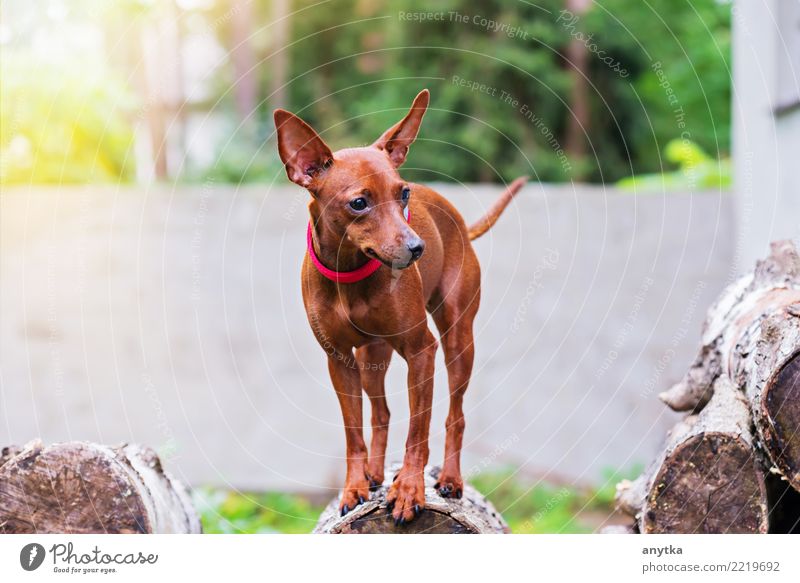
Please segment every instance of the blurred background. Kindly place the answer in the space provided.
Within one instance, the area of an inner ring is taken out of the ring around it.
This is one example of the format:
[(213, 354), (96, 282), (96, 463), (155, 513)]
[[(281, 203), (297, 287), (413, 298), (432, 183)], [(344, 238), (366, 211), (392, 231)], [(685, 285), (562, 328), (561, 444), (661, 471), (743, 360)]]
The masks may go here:
[[(546, 182), (612, 182), (631, 175), (673, 169), (681, 162), (679, 153), (666, 151), (670, 141), (682, 137), (675, 121), (676, 102), (665, 98), (665, 78), (691, 125), (691, 141), (712, 160), (727, 160), (730, 153), (731, 94), (730, 73), (731, 4), (709, 0), (693, 3), (662, 0), (634, 9), (625, 0), (608, 0), (595, 7), (589, 0), (542, 0), (538, 2), (483, 2), (477, 12), (462, 1), (424, 2), (420, 0), (334, 0), (319, 2), (279, 0), (39, 0), (3, 3), (3, 184), (105, 182), (160, 180), (255, 182), (270, 179), (278, 165), (270, 111), (277, 107), (289, 108), (324, 130), (332, 143), (362, 144), (372, 142), (423, 86), (430, 86), (435, 97), (425, 130), (439, 142), (420, 142), (414, 150), (408, 166), (425, 166), (425, 179), (496, 183), (530, 172)], [(704, 186), (728, 185), (731, 177), (724, 161), (713, 176), (703, 176)], [(536, 121), (500, 97), (501, 90), (534, 113)], [(454, 77), (494, 90), (495, 96), (453, 82)], [(461, 148), (441, 148), (441, 141)]]
[[(334, 148), (368, 144), (402, 116), (419, 90), (429, 87), (433, 102), (402, 174), (434, 185), (471, 221), (480, 216), (508, 181), (524, 173), (533, 179), (493, 231), (475, 244), (483, 267), (483, 306), (477, 324), (476, 368), (466, 404), (465, 472), (520, 532), (589, 532), (613, 521), (613, 484), (651, 458), (675, 419), (655, 397), (683, 374), (694, 356), (705, 311), (724, 286), (766, 253), (769, 240), (800, 236), (800, 187), (796, 156), (800, 146), (800, 6), (796, 0), (507, 1), (335, 0), (32, 0), (2, 2), (0, 12), (0, 444), (81, 439), (140, 442), (157, 448), (169, 469), (194, 487), (208, 530), (232, 532), (310, 531), (322, 506), (342, 484), (344, 444), (338, 405), (300, 302), (299, 280), (308, 195), (288, 182), (277, 155), (271, 111), (282, 106), (308, 120)], [(387, 386), (393, 417), (388, 457), (401, 459), (408, 419), (403, 362), (395, 358)], [(441, 355), (437, 369), (431, 463), (440, 463), (447, 401)]]

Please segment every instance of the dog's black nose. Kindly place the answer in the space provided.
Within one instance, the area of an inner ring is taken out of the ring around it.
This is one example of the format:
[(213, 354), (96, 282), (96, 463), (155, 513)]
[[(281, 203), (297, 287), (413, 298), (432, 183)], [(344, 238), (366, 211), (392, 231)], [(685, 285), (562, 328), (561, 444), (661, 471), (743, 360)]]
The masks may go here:
[(412, 256), (412, 260), (416, 260), (423, 254), (425, 247), (424, 241), (418, 240), (416, 242), (409, 244), (408, 248)]

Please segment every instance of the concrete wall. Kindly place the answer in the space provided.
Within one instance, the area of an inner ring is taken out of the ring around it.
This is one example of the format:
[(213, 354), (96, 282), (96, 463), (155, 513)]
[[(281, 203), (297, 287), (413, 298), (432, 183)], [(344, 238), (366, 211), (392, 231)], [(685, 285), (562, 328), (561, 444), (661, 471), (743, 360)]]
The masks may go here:
[(800, 97), (800, 59), (796, 54), (800, 32), (800, 11), (795, 2), (780, 0), (736, 0), (733, 14), (733, 154), (738, 233), (735, 248), (735, 264), (742, 270), (768, 252), (769, 242), (778, 239), (792, 238), (800, 244), (800, 102), (789, 96)]
[[(192, 484), (209, 483), (256, 489), (310, 490), (338, 486), (343, 473), (344, 438), (336, 399), (327, 377), (324, 359), (308, 328), (300, 299), (299, 270), (305, 243), (306, 195), (295, 187), (218, 188), (210, 185), (176, 190), (97, 188), (3, 191), (0, 206), (0, 443), (21, 443), (38, 435), (47, 441), (86, 439), (104, 442), (136, 441), (157, 446), (175, 472)], [(483, 305), (477, 321), (477, 363), (466, 403), (465, 471), (510, 463), (533, 475), (576, 482), (598, 481), (604, 467), (626, 467), (649, 460), (676, 417), (657, 402), (656, 394), (678, 378), (693, 358), (705, 309), (732, 275), (732, 200), (725, 194), (631, 196), (602, 188), (529, 185), (495, 228), (475, 245), (484, 268)], [(395, 358), (389, 376), (389, 399), (393, 415), (389, 457), (400, 459), (408, 418), (404, 363)], [(500, 190), (494, 186), (441, 188), (470, 221), (476, 219)], [(441, 460), (447, 392), (440, 355), (436, 381), (432, 462)]]

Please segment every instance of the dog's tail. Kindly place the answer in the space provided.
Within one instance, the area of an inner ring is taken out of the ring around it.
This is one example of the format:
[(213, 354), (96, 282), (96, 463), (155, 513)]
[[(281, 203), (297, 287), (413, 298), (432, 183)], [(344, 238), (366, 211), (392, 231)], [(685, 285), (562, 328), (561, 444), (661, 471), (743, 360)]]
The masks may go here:
[(521, 176), (514, 180), (496, 200), (489, 209), (485, 215), (468, 228), (468, 235), (470, 240), (475, 240), (484, 234), (495, 224), (499, 217), (514, 197), (518, 193), (528, 180), (528, 176)]

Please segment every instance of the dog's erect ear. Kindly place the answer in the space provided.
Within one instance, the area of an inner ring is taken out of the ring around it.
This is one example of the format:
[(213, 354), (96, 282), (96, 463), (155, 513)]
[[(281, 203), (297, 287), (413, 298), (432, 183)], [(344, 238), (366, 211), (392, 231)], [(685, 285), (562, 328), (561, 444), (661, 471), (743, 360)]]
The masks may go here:
[(313, 129), (305, 122), (290, 112), (278, 108), (273, 114), (278, 136), (278, 148), (280, 157), (285, 166), (289, 180), (305, 188), (309, 188), (315, 176), (332, 162), (333, 155), (330, 149)]
[(401, 166), (405, 161), (409, 147), (416, 137), (424, 115), (429, 103), (430, 95), (428, 90), (424, 89), (416, 97), (409, 112), (406, 117), (384, 133), (373, 145), (378, 148), (387, 152), (395, 167)]

